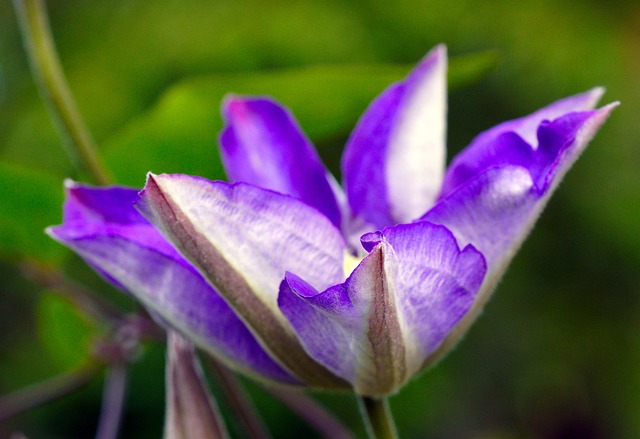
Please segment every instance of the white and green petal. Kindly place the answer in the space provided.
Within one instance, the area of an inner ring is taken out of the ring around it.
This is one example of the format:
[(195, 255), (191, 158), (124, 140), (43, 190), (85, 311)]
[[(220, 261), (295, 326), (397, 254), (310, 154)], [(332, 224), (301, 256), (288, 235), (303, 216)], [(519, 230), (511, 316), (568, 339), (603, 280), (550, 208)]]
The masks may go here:
[(346, 247), (341, 234), (328, 219), (315, 209), (294, 198), (246, 184), (231, 184), (182, 175), (150, 175), (136, 207), (152, 222), (201, 273), (234, 310), (273, 358), (294, 375), (312, 386), (344, 387), (344, 383), (308, 356), (301, 347), (288, 323), (277, 306), (278, 287), (287, 270), (299, 272), (316, 288), (325, 288), (344, 279), (343, 263)]

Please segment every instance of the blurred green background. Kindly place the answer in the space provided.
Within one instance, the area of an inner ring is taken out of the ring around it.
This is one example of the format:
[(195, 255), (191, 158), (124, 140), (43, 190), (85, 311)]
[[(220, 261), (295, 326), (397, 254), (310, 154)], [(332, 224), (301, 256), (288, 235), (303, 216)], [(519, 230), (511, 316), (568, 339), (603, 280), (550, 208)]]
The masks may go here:
[[(457, 73), (464, 70), (466, 55), (493, 49), (468, 64), (478, 71), (497, 54), (498, 63), (483, 78), (469, 86), (461, 80), (449, 99), (449, 158), (479, 132), (507, 119), (524, 115), (556, 99), (600, 85), (608, 88), (602, 103), (622, 102), (560, 187), (477, 323), (455, 351), (429, 372), (422, 374), (390, 401), (402, 438), (640, 438), (640, 89), (640, 3), (632, 0), (574, 2), (569, 0), (473, 1), (339, 1), (57, 0), (48, 2), (54, 36), (73, 92), (111, 170), (120, 183), (140, 187), (147, 171), (188, 173), (223, 179), (216, 148), (220, 101), (225, 92), (271, 94), (290, 106), (335, 173), (346, 136), (369, 101), (389, 83), (398, 79), (436, 43), (446, 42)], [(73, 171), (29, 73), (10, 1), (0, 2), (0, 395), (72, 368), (83, 362), (95, 329), (64, 302), (22, 276), (17, 263), (27, 257), (61, 268), (124, 308), (133, 309), (131, 301), (102, 282), (81, 261), (42, 234), (43, 227), (60, 222), (63, 178), (84, 179)], [(100, 407), (101, 381), (97, 380), (84, 390), (0, 425), (0, 438), (19, 430), (31, 438), (76, 438), (93, 436)], [(158, 438), (162, 432), (164, 347), (150, 343), (132, 369), (122, 438)], [(275, 438), (315, 437), (315, 433), (257, 385), (247, 384)], [(354, 400), (344, 395), (317, 395), (348, 424), (361, 431)]]

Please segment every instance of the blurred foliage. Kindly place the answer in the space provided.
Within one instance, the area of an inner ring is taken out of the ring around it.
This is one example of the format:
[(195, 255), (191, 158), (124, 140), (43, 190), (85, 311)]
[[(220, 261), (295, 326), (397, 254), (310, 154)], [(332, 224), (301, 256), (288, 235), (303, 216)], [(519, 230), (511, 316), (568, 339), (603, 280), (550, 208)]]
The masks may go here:
[(92, 324), (68, 302), (54, 293), (48, 293), (41, 296), (36, 307), (38, 327), (38, 333), (45, 352), (49, 355), (52, 361), (52, 370), (66, 371), (82, 366), (87, 357), (87, 352), (89, 351), (92, 334)]
[[(214, 145), (221, 125), (219, 106), (226, 93), (271, 94), (290, 106), (332, 171), (337, 172), (342, 147), (350, 129), (370, 100), (388, 84), (398, 79), (436, 43), (447, 43), (452, 58), (449, 115), (450, 158), (480, 131), (506, 119), (520, 116), (556, 99), (602, 84), (609, 89), (604, 102), (623, 101), (566, 179), (483, 314), (461, 345), (434, 369), (422, 375), (390, 401), (403, 438), (587, 438), (636, 437), (640, 436), (640, 178), (637, 168), (640, 158), (640, 4), (633, 0), (571, 2), (567, 0), (426, 1), (198, 0), (179, 1), (105, 0), (49, 0), (53, 31), (72, 89), (109, 165), (121, 184), (142, 186), (146, 172), (186, 172), (214, 178), (224, 177)], [(118, 297), (109, 287), (101, 286), (89, 269), (42, 233), (44, 227), (60, 221), (63, 178), (83, 179), (71, 167), (30, 76), (9, 1), (0, 6), (0, 276), (0, 395), (44, 378), (82, 359), (84, 328), (69, 309), (22, 278), (15, 264), (26, 255), (57, 265), (112, 297)], [(96, 383), (78, 394), (18, 418), (0, 429), (0, 437), (16, 429), (35, 439), (91, 436), (99, 410), (100, 386)], [(163, 412), (163, 348), (149, 346), (133, 369), (123, 438), (159, 437)], [(256, 384), (247, 383), (275, 438), (312, 437), (313, 432)], [(318, 395), (320, 400), (356, 429), (360, 429), (355, 401), (345, 395)], [(56, 360), (46, 352), (63, 350), (56, 342), (76, 347), (71, 356)], [(495, 66), (496, 53), (500, 64), (476, 86), (464, 81)]]

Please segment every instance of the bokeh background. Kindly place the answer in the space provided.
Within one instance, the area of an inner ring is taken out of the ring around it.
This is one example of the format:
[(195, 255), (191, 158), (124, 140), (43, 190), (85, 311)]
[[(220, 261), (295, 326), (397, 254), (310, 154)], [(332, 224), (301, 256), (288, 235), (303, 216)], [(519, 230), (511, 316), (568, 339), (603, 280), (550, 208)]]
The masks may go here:
[[(438, 365), (412, 382), (390, 401), (402, 438), (640, 438), (640, 46), (640, 3), (634, 0), (572, 0), (417, 1), (113, 0), (54, 0), (48, 2), (55, 39), (74, 94), (111, 170), (121, 184), (141, 187), (147, 171), (188, 173), (223, 179), (216, 148), (220, 101), (226, 92), (272, 94), (292, 108), (334, 173), (347, 135), (367, 103), (389, 83), (398, 79), (436, 43), (446, 42), (453, 64), (452, 75), (468, 68), (482, 75), (458, 82), (449, 99), (449, 158), (479, 132), (507, 119), (525, 115), (556, 99), (600, 85), (608, 87), (603, 102), (622, 102), (564, 181), (483, 313), (461, 344)], [(31, 78), (10, 1), (0, 2), (0, 395), (81, 365), (99, 328), (95, 328), (64, 301), (20, 275), (19, 262), (29, 257), (64, 271), (124, 308), (133, 309), (134, 303), (105, 284), (75, 257), (43, 235), (43, 227), (60, 222), (63, 178), (85, 179), (73, 170)], [(97, 380), (82, 391), (0, 425), (0, 437), (19, 430), (31, 438), (76, 438), (93, 436), (100, 407), (101, 381)], [(132, 369), (122, 438), (158, 438), (162, 432), (164, 347), (149, 343)], [(315, 433), (262, 388), (247, 381), (251, 394), (275, 438), (315, 437)], [(354, 400), (348, 396), (318, 394), (318, 398), (358, 432), (362, 432)]]

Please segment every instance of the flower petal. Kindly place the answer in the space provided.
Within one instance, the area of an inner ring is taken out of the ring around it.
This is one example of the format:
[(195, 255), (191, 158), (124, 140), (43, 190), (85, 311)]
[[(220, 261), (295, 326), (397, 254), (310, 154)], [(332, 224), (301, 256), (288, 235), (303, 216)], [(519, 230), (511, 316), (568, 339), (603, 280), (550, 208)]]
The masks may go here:
[[(567, 117), (573, 113), (580, 113), (584, 119), (589, 117), (588, 111), (594, 107), (604, 92), (603, 88), (595, 88), (587, 92), (558, 101), (525, 117), (502, 123), (480, 134), (460, 153), (453, 160), (447, 171), (441, 194), (442, 198), (464, 182), (491, 166), (507, 164), (524, 166), (529, 168), (535, 160), (533, 152), (542, 146), (538, 144), (539, 128), (543, 125), (562, 117)], [(557, 143), (556, 150), (563, 145)], [(567, 133), (565, 137), (569, 138), (571, 133)], [(574, 122), (574, 127), (580, 124)], [(562, 138), (558, 135), (556, 139)]]
[(243, 183), (231, 184), (182, 175), (150, 175), (137, 206), (206, 278), (226, 300), (256, 336), (262, 345), (273, 357), (309, 385), (336, 386), (341, 387), (345, 384), (308, 357), (298, 342), (276, 303), (279, 285), (287, 269), (292, 269), (302, 273), (315, 286), (322, 288), (343, 279), (343, 264), (345, 244), (339, 232), (323, 214), (294, 198)]
[(394, 392), (421, 368), (426, 357), (438, 348), (449, 332), (471, 307), (486, 270), (483, 256), (470, 246), (460, 251), (452, 234), (446, 228), (425, 222), (390, 227), (381, 232), (369, 233), (363, 237), (363, 244), (372, 251), (354, 271), (345, 283), (331, 287), (320, 294), (295, 274), (288, 273), (281, 287), (279, 303), (308, 352), (335, 373), (351, 382), (357, 393), (373, 396), (380, 396)]
[(454, 233), (460, 245), (473, 244), (487, 259), (488, 270), (472, 311), (468, 313), (438, 352), (434, 353), (428, 361), (434, 361), (440, 353), (448, 348), (459, 339), (481, 310), (513, 257), (531, 229), (561, 179), (617, 104), (612, 104), (598, 110), (571, 114), (543, 126), (539, 129), (540, 145), (529, 168), (509, 164), (491, 167), (470, 179), (444, 198), (421, 218), (445, 226)]
[(108, 188), (93, 188), (68, 181), (67, 185), (67, 198), (63, 225), (49, 228), (47, 232), (55, 239), (71, 248), (110, 280), (133, 295), (155, 315), (160, 316), (162, 324), (168, 324), (235, 369), (256, 377), (276, 381), (292, 383), (298, 382), (269, 357), (243, 323), (226, 303), (207, 283), (203, 278), (144, 217), (135, 210), (133, 203), (138, 196), (136, 190), (116, 187)]
[(420, 216), (432, 205), (438, 194), (444, 173), (446, 156), (446, 47), (440, 45), (430, 52), (403, 82), (391, 86), (374, 101), (363, 115), (347, 143), (342, 164), (345, 188), (353, 213), (379, 229), (393, 224), (408, 222)]
[(329, 181), (329, 176), (312, 144), (304, 134), (298, 123), (287, 109), (272, 99), (262, 97), (256, 98), (228, 96), (223, 103), (223, 114), (227, 123), (220, 137), (220, 150), (228, 177), (233, 182), (245, 182), (260, 187), (296, 197), (325, 214), (339, 229), (341, 218), (340, 211)]
[(307, 352), (333, 372), (351, 382), (357, 393), (374, 396), (392, 393), (407, 377), (405, 363), (404, 347), (398, 319), (393, 288), (386, 282), (387, 276), (386, 270), (394, 268), (393, 264), (385, 263), (384, 249), (382, 245), (366, 257), (345, 283), (332, 287), (320, 294), (311, 286), (296, 275), (288, 273), (281, 287), (279, 305), (291, 323)]

